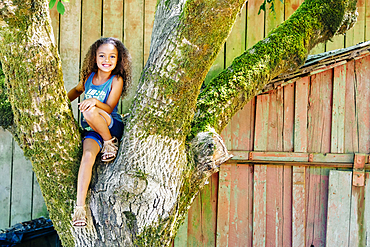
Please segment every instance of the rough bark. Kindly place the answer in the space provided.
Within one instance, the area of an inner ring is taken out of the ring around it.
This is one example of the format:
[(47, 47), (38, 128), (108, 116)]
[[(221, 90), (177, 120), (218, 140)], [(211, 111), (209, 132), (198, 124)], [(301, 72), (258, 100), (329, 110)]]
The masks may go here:
[(89, 209), (89, 227), (82, 230), (71, 229), (70, 218), (75, 191), (76, 178), (79, 161), (79, 147), (80, 139), (77, 126), (68, 107), (67, 98), (63, 85), (59, 58), (53, 41), (46, 1), (37, 0), (19, 1), (2, 0), (0, 4), (0, 59), (3, 65), (15, 120), (16, 138), (32, 163), (52, 219), (65, 246), (164, 246), (169, 245), (193, 200), (208, 178), (229, 156), (218, 134), (233, 115), (276, 74), (295, 68), (303, 63), (308, 52), (314, 45), (327, 39), (337, 32), (346, 20), (352, 20), (353, 1), (308, 0), (291, 19), (271, 33), (269, 37), (245, 53), (206, 87), (198, 98), (201, 85), (220, 48), (226, 39), (238, 13), (244, 4), (244, 0), (177, 0), (171, 1), (165, 0), (158, 2), (149, 59), (144, 69), (130, 113), (118, 158), (112, 164), (98, 164), (94, 173), (88, 200)]
[(78, 127), (71, 113), (62, 77), (61, 65), (56, 46), (52, 42), (52, 34), (48, 9), (45, 1), (0, 1), (0, 58), (6, 79), (6, 83), (14, 116), (14, 136), (24, 153), (31, 161), (54, 225), (66, 246), (73, 246), (73, 240), (70, 230), (70, 214), (76, 192), (75, 183), (78, 169), (80, 144), (80, 136)]

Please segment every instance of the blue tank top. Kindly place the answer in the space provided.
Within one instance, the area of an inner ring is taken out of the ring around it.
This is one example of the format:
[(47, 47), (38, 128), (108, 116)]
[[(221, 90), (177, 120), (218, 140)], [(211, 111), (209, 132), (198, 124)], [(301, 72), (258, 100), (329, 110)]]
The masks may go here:
[[(88, 78), (85, 84), (85, 94), (84, 99), (95, 98), (102, 102), (102, 103), (106, 103), (108, 98), (111, 91), (113, 79), (115, 75), (111, 76), (106, 82), (100, 85), (94, 85), (92, 82), (95, 72), (92, 72)], [(122, 122), (122, 118), (120, 114), (118, 112), (118, 103), (113, 110), (111, 114), (112, 117), (117, 120), (121, 122)], [(90, 131), (92, 130), (84, 118), (82, 112), (81, 115), (81, 125), (83, 129)]]

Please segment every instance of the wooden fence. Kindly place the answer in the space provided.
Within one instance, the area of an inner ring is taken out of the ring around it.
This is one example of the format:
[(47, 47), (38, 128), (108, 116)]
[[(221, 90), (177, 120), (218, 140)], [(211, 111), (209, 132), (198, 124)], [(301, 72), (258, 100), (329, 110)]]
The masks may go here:
[[(280, 165), (270, 166), (248, 163), (243, 158), (239, 164), (236, 160), (221, 167), (221, 171), (210, 179), (208, 187), (199, 195), (188, 214), (188, 220), (180, 230), (174, 246), (243, 246), (247, 245), (266, 246), (289, 246), (320, 245), (315, 242), (325, 243), (326, 217), (326, 205), (329, 169), (318, 167), (309, 168), (305, 167)], [(335, 77), (332, 72), (324, 72), (311, 78), (307, 78), (278, 90), (259, 96), (241, 110), (223, 132), (226, 144), (231, 151), (292, 151), (304, 153), (311, 152), (361, 152), (369, 153), (368, 149), (361, 151), (360, 145), (346, 139), (345, 145), (340, 142), (335, 149), (332, 145), (336, 139), (332, 135), (340, 126), (335, 128), (330, 125), (338, 118), (324, 114), (330, 112), (334, 101), (333, 90), (329, 80)], [(112, 36), (123, 40), (133, 57), (134, 81), (138, 81), (141, 71), (148, 56), (155, 8), (157, 0), (92, 0), (86, 1), (72, 0), (66, 5), (66, 12), (62, 17), (54, 9), (50, 10), (55, 38), (61, 56), (65, 83), (67, 91), (77, 84), (81, 62), (90, 44), (102, 36)], [(4, 177), (0, 181), (0, 228), (5, 228), (18, 222), (32, 219), (47, 214), (44, 203), (29, 161), (25, 160), (21, 151), (8, 132), (0, 131), (0, 174)], [(298, 0), (286, 0), (284, 4), (277, 0), (274, 14), (256, 14), (263, 0), (255, 0), (247, 3), (239, 15), (228, 39), (207, 76), (208, 80), (230, 64), (235, 57), (264, 37), (269, 31), (291, 15), (302, 1)], [(312, 53), (346, 47), (369, 39), (370, 33), (368, 1), (358, 0), (359, 16), (356, 26), (344, 36), (335, 37), (332, 42), (316, 47)], [(122, 100), (121, 110), (126, 111), (129, 100)], [(309, 200), (314, 195), (319, 195), (317, 201)], [(316, 222), (306, 221), (313, 215)], [(73, 104), (74, 112), (77, 116), (77, 105)], [(309, 111), (303, 110), (309, 101)], [(367, 133), (363, 128), (360, 138)], [(322, 85), (321, 81), (327, 79), (327, 83)]]
[(218, 174), (213, 175), (207, 188), (198, 196), (189, 212), (187, 221), (178, 234), (174, 246), (348, 246), (370, 246), (370, 186), (368, 182), (369, 173), (366, 174), (366, 183), (362, 186), (354, 186), (356, 178), (352, 179), (354, 164), (363, 156), (363, 166), (370, 168), (365, 159), (369, 156), (354, 153), (370, 154), (370, 55), (355, 60), (339, 63), (337, 67), (306, 77), (279, 89), (258, 96), (239, 112), (223, 132), (223, 137), (227, 141), (229, 150), (234, 154), (234, 158), (226, 164), (222, 165)]

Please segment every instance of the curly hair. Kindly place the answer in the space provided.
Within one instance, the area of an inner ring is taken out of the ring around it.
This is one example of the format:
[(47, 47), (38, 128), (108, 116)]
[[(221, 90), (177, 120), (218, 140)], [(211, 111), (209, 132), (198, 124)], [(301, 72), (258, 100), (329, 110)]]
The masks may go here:
[(83, 86), (84, 89), (84, 84), (89, 75), (93, 72), (98, 72), (98, 67), (96, 63), (96, 53), (99, 47), (104, 44), (111, 44), (115, 46), (118, 52), (118, 57), (116, 66), (111, 74), (121, 76), (124, 82), (121, 96), (125, 96), (129, 87), (131, 83), (131, 57), (127, 49), (120, 40), (112, 37), (106, 38), (101, 38), (94, 42), (90, 47), (85, 57), (81, 68), (79, 86)]

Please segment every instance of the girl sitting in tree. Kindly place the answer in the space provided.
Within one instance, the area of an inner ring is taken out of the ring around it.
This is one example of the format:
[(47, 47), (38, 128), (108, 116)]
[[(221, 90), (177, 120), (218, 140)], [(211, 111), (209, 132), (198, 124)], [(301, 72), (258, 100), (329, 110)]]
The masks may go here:
[(131, 58), (128, 51), (121, 41), (115, 38), (101, 38), (94, 43), (90, 48), (83, 62), (79, 84), (68, 92), (68, 97), (71, 102), (85, 92), (84, 100), (78, 104), (81, 112), (81, 125), (84, 130), (83, 135), (83, 153), (78, 175), (77, 192), (77, 199), (72, 223), (74, 227), (85, 227), (87, 224), (86, 218), (85, 201), (88, 188), (91, 180), (92, 168), (95, 162), (96, 157), (101, 150), (102, 154), (101, 158), (103, 162), (109, 162), (115, 159), (117, 153), (119, 141), (122, 137), (123, 129), (122, 117), (117, 111), (117, 106), (121, 96), (125, 94), (131, 81)]

